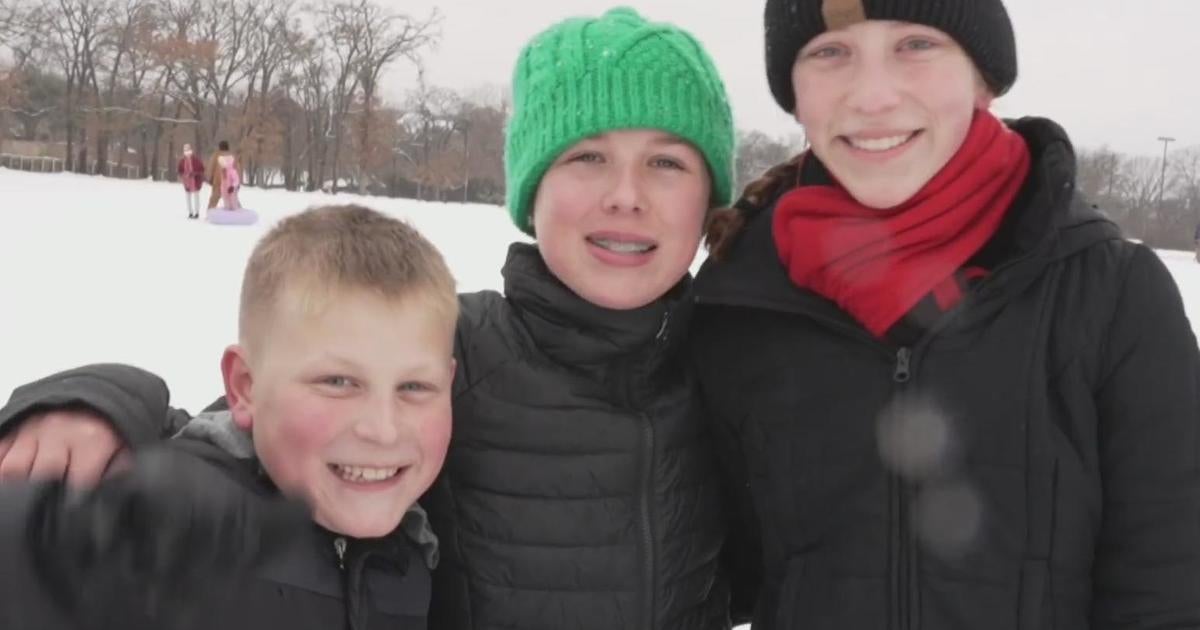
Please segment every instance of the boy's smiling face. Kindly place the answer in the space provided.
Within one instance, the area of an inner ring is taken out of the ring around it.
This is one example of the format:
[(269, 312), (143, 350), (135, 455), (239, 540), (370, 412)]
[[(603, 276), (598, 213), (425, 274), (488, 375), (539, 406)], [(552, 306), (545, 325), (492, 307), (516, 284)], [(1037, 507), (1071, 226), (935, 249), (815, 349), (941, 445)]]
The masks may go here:
[(277, 301), (265, 333), (250, 352), (243, 346), (230, 347), (222, 361), (231, 410), (238, 425), (251, 430), (259, 460), (277, 486), (286, 493), (308, 501), (315, 521), (330, 530), (358, 538), (383, 536), (395, 529), (406, 511), (432, 484), (443, 464), (451, 431), (450, 395), (453, 376), (453, 323), (428, 299), (418, 293), (400, 301), (387, 300), (364, 290), (333, 291), (318, 309), (306, 307), (296, 294), (286, 294)]

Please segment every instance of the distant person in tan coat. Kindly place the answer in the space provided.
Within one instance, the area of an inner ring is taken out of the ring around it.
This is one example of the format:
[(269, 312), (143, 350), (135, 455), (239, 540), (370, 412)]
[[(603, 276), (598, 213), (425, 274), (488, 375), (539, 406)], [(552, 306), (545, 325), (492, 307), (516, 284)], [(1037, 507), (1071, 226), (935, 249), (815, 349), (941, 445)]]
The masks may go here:
[(210, 179), (211, 191), (207, 209), (211, 210), (216, 207), (222, 196), (223, 186), (223, 170), (219, 162), (221, 157), (231, 155), (229, 145), (227, 141), (220, 141), (218, 145), (218, 151), (211, 156), (208, 168), (210, 175)]

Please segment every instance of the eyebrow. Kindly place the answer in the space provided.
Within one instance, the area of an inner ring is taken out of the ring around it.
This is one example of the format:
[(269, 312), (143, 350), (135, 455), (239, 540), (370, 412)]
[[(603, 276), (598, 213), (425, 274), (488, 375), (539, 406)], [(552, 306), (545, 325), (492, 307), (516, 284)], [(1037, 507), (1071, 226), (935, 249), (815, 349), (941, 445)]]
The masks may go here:
[[(427, 373), (435, 371), (441, 367), (437, 360), (428, 360), (422, 358), (413, 361), (402, 367), (403, 371), (409, 374), (416, 373)], [(342, 368), (354, 370), (362, 367), (359, 363), (351, 359), (326, 350), (320, 354), (319, 358), (333, 363)]]
[(322, 361), (326, 361), (337, 364), (341, 367), (350, 368), (355, 368), (359, 367), (356, 362), (329, 351), (323, 351), (318, 355), (318, 359)]
[(664, 133), (653, 138), (649, 143), (658, 146), (679, 146), (690, 147), (693, 145), (686, 140), (670, 134)]
[[(656, 132), (655, 136), (650, 140), (650, 143), (660, 145), (691, 145), (688, 141), (670, 133), (656, 130), (651, 130)], [(604, 132), (582, 138), (577, 143), (590, 142), (604, 142), (611, 132)]]
[(915, 28), (923, 30), (929, 30), (940, 31), (940, 29), (923, 24), (912, 22), (894, 20), (889, 22), (888, 26), (889, 30), (897, 30), (907, 28)]

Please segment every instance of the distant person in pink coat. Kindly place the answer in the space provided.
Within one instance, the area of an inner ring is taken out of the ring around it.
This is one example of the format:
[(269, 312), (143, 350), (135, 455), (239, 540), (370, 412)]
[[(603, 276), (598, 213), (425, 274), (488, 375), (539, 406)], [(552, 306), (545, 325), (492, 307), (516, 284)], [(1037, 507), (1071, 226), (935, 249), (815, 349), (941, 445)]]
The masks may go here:
[(226, 154), (218, 157), (217, 162), (218, 166), (221, 170), (221, 197), (224, 208), (228, 210), (240, 210), (241, 206), (238, 197), (238, 192), (240, 188), (240, 175), (238, 171), (238, 166), (235, 156), (231, 154)]
[(201, 159), (194, 154), (190, 144), (183, 144), (182, 156), (177, 166), (177, 172), (186, 194), (189, 219), (198, 219), (200, 205), (199, 192), (205, 180), (205, 168)]

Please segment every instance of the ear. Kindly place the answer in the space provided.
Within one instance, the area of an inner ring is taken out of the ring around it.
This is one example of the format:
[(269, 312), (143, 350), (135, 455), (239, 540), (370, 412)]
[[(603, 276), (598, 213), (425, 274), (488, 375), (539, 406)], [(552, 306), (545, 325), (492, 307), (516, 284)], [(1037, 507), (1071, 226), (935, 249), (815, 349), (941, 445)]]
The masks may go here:
[(236, 425), (243, 430), (251, 430), (253, 423), (254, 411), (252, 387), (253, 383), (253, 374), (246, 356), (245, 348), (239, 345), (231, 345), (224, 351), (221, 361), (221, 369), (224, 383), (226, 400)]
[(983, 78), (981, 74), (976, 73), (976, 91), (975, 106), (977, 110), (984, 111), (988, 111), (996, 98), (991, 89)]
[(995, 99), (995, 98), (990, 92), (985, 90), (980, 92), (977, 96), (975, 106), (976, 109), (982, 111), (988, 111)]

